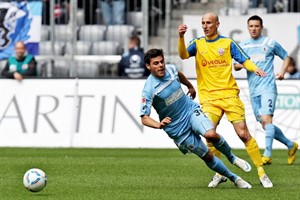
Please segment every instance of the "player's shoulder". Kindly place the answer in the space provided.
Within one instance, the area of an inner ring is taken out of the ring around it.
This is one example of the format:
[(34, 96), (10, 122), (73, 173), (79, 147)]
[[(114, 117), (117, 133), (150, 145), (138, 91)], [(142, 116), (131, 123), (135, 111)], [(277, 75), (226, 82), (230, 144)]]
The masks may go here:
[(191, 40), (190, 40), (189, 44), (196, 43), (194, 42), (200, 41), (206, 38), (203, 36), (195, 38), (194, 38)]
[(276, 47), (274, 46), (278, 43), (273, 39), (268, 37), (264, 37), (264, 43), (269, 47)]

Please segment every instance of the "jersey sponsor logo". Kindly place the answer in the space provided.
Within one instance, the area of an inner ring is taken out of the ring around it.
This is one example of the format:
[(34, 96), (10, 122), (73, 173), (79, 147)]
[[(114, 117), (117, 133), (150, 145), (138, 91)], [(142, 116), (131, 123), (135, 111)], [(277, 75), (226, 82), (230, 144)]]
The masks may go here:
[(172, 104), (183, 96), (184, 94), (181, 88), (180, 88), (175, 92), (174, 92), (171, 96), (166, 99), (165, 100), (166, 106), (168, 106)]
[(226, 66), (228, 65), (226, 61), (227, 60), (212, 60), (210, 61), (202, 60), (201, 63), (203, 67), (207, 67), (205, 66), (212, 67), (221, 67)]

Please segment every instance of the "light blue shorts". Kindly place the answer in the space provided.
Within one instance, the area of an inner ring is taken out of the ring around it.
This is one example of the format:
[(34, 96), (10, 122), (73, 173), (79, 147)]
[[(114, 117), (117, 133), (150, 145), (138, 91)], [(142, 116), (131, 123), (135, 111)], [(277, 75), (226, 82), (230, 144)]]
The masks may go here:
[(277, 93), (267, 93), (251, 98), (252, 108), (253, 106), (253, 111), (257, 121), (261, 122), (261, 116), (264, 115), (273, 115), (275, 110), (275, 106), (277, 97)]
[(200, 109), (195, 109), (191, 118), (190, 125), (191, 125), (190, 129), (187, 133), (188, 136), (181, 143), (177, 145), (182, 153), (184, 154), (189, 153), (193, 153), (199, 156), (199, 157), (203, 157), (207, 154), (208, 150), (208, 148), (206, 145), (201, 139), (200, 135), (204, 136), (207, 131), (213, 129), (213, 126), (211, 122)]

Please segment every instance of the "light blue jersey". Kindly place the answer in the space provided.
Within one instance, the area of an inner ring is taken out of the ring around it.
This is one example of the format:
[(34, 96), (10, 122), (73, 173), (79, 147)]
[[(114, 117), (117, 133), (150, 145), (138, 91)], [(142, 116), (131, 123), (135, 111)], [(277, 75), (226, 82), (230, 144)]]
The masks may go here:
[[(185, 95), (181, 87), (181, 84), (178, 77), (178, 68), (174, 65), (166, 64), (166, 75), (162, 78), (157, 78), (151, 75), (147, 78), (142, 94), (142, 100), (140, 112), (140, 116), (146, 115), (149, 116), (151, 111), (151, 105), (156, 110), (159, 116), (160, 121), (166, 117), (171, 117), (171, 123), (165, 126), (164, 130), (174, 141), (178, 146), (190, 135), (192, 131), (202, 135), (208, 130), (213, 128), (208, 118), (204, 115), (200, 109), (200, 106), (189, 97)], [(198, 122), (193, 125), (193, 121)]]
[(239, 44), (247, 54), (251, 57), (251, 61), (255, 63), (258, 67), (267, 73), (267, 77), (262, 77), (258, 76), (254, 73), (247, 71), (247, 76), (249, 87), (250, 93), (250, 97), (255, 97), (267, 92), (273, 93), (277, 93), (277, 89), (275, 81), (274, 64), (273, 65), (275, 55), (279, 56), (283, 60), (288, 56), (287, 52), (283, 49), (281, 45), (275, 41), (267, 37), (262, 36), (257, 39), (249, 39), (244, 41)]

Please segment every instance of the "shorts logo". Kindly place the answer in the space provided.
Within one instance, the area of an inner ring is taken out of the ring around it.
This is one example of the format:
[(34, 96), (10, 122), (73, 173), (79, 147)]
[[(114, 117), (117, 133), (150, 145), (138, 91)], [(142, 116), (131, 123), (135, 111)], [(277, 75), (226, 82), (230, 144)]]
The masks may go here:
[(225, 52), (223, 48), (219, 48), (218, 51), (218, 52), (220, 56), (224, 55)]
[(146, 98), (143, 97), (141, 101), (143, 107), (144, 106), (146, 105)]

